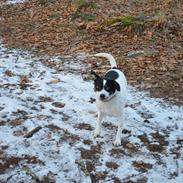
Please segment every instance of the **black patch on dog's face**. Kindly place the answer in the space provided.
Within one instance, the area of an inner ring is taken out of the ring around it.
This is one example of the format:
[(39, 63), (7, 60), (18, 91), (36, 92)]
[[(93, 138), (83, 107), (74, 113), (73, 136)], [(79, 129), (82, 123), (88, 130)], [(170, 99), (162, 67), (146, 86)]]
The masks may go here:
[(94, 91), (101, 91), (103, 88), (103, 79), (100, 77), (99, 77), (95, 79), (94, 82)]
[(116, 90), (119, 91), (120, 91), (120, 86), (114, 79), (114, 78), (118, 78), (118, 73), (114, 71), (110, 71), (103, 77), (101, 77), (98, 75), (93, 71), (90, 73), (93, 74), (95, 76), (94, 85), (94, 90), (95, 92), (99, 92), (100, 99), (103, 100), (109, 99), (115, 94)]
[(114, 94), (116, 90), (119, 91), (120, 91), (120, 87), (118, 83), (114, 80), (108, 79), (106, 79), (106, 82), (104, 86), (104, 90), (108, 92), (110, 96), (111, 95)]
[[(114, 80), (109, 79), (105, 79), (98, 77), (98, 78), (94, 80), (94, 90), (97, 91), (101, 91), (103, 89), (109, 93), (110, 95), (114, 93), (115, 93), (116, 89), (118, 91), (120, 91), (120, 87), (118, 83)], [(104, 81), (106, 81), (105, 83), (104, 85)]]
[(106, 80), (105, 87), (104, 85), (104, 90), (108, 92), (110, 96), (111, 95), (114, 94), (116, 89), (115, 88), (114, 84), (112, 80)]

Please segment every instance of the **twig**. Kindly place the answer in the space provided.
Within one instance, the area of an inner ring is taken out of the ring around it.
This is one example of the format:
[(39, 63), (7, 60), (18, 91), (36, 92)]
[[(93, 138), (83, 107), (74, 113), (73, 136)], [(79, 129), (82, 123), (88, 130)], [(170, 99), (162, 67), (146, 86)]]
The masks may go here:
[(30, 138), (31, 137), (41, 129), (43, 128), (39, 126), (35, 128), (29, 132), (23, 137), (27, 138)]
[(177, 178), (179, 175), (179, 167), (178, 160), (176, 160), (176, 168), (177, 166), (176, 174)]
[(122, 178), (122, 182), (129, 180), (131, 179), (129, 178), (133, 178), (143, 174), (147, 172), (141, 172), (137, 174), (134, 174), (123, 179)]

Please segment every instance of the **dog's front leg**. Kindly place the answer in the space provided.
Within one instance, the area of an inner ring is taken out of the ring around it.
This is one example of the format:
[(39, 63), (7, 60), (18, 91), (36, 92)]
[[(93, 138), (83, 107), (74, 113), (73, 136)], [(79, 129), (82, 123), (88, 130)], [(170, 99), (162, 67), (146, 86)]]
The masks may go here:
[(98, 117), (95, 130), (94, 133), (94, 137), (97, 137), (100, 133), (102, 120), (103, 118), (103, 114), (100, 112), (98, 112)]
[(116, 137), (114, 143), (115, 146), (120, 146), (121, 144), (122, 133), (123, 123), (123, 114), (118, 121), (118, 127)]

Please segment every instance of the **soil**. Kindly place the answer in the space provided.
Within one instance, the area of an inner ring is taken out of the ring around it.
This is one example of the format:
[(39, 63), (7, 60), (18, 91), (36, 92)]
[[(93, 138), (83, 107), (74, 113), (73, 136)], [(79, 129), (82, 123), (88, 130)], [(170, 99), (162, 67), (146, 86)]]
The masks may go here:
[(91, 125), (86, 123), (81, 123), (75, 126), (75, 127), (82, 130), (82, 129), (85, 130), (92, 131), (93, 129)]

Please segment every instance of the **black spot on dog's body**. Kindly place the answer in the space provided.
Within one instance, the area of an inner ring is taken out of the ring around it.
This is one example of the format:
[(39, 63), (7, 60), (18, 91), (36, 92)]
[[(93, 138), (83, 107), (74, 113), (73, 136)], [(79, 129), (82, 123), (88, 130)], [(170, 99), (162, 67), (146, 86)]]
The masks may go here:
[(107, 72), (105, 76), (103, 77), (111, 79), (112, 80), (116, 80), (119, 76), (119, 75), (116, 71), (110, 70), (112, 71)]

